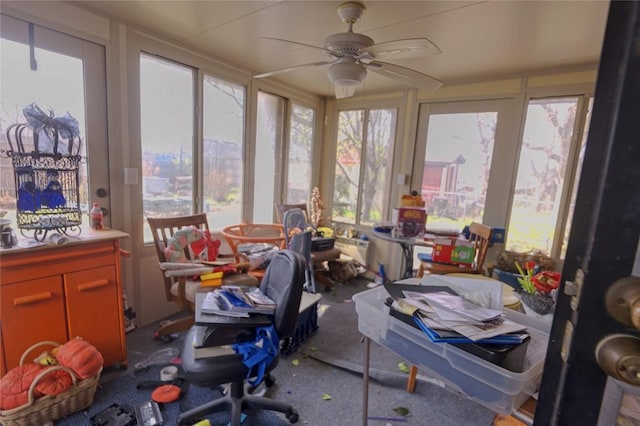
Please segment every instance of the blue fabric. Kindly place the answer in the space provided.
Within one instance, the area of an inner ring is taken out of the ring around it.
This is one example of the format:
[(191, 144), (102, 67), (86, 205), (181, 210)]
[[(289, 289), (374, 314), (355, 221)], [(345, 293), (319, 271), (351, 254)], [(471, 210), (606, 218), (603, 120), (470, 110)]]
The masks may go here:
[(63, 194), (62, 187), (60, 183), (56, 180), (52, 180), (42, 192), (41, 199), (41, 204), (52, 209), (64, 207), (66, 203), (66, 200)]
[(249, 342), (234, 344), (232, 347), (237, 354), (242, 355), (244, 365), (250, 368), (246, 378), (251, 385), (256, 385), (262, 382), (266, 368), (272, 363), (279, 352), (279, 339), (276, 331), (273, 325), (257, 328), (256, 338), (253, 342)]

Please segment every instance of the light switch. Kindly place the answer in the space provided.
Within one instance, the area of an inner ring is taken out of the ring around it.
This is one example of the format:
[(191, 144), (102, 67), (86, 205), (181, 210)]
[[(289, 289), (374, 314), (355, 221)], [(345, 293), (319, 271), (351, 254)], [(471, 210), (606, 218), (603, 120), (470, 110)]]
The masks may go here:
[(397, 184), (400, 185), (406, 185), (408, 182), (408, 176), (409, 175), (400, 173), (397, 177)]

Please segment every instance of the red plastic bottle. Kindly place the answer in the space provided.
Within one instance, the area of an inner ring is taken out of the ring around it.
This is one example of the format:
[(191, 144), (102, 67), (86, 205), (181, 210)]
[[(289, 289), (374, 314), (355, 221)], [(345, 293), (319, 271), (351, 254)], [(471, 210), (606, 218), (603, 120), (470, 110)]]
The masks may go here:
[(103, 230), (103, 213), (98, 203), (94, 201), (92, 210), (90, 212), (91, 227), (95, 230)]

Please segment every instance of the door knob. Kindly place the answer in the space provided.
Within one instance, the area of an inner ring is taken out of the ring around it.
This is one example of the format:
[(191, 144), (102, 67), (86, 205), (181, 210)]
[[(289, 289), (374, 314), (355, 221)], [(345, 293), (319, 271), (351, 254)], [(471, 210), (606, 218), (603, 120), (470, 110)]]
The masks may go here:
[(615, 282), (607, 291), (605, 299), (606, 303), (606, 307), (609, 314), (619, 322), (629, 327), (633, 327), (640, 331), (640, 277), (629, 276), (621, 279)]
[(608, 375), (631, 385), (640, 386), (640, 339), (632, 336), (618, 334), (608, 336), (601, 340), (596, 347), (596, 358), (599, 365)]

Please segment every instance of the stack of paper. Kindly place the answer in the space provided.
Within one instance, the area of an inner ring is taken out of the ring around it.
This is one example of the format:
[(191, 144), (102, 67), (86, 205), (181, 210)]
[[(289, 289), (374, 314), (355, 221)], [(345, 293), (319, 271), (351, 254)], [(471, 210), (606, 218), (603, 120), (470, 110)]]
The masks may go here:
[(250, 314), (265, 314), (269, 315), (274, 313), (276, 305), (272, 300), (265, 295), (257, 288), (250, 288), (225, 286), (210, 292), (206, 294), (200, 309), (203, 313), (237, 317), (249, 317)]
[(444, 292), (437, 292), (427, 293), (408, 291), (404, 291), (405, 298), (397, 301), (398, 308), (406, 312), (412, 312), (414, 320), (433, 342), (447, 342), (451, 343), (469, 341), (478, 343), (515, 344), (523, 342), (528, 336), (525, 326), (506, 319), (500, 310), (485, 308), (474, 304), (457, 295)]

